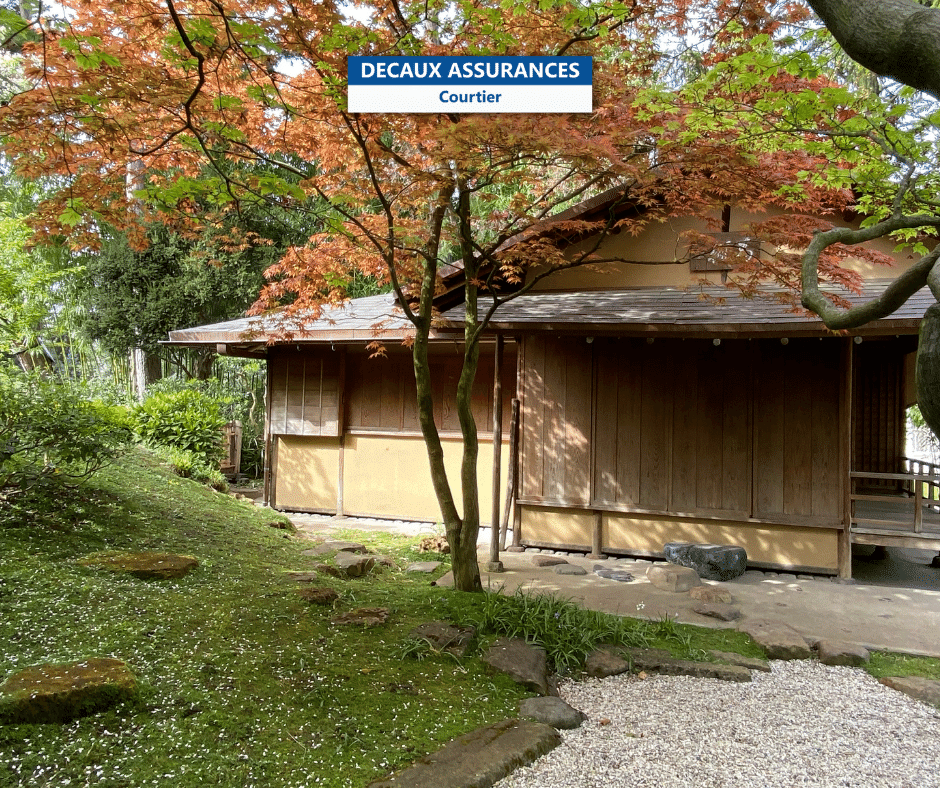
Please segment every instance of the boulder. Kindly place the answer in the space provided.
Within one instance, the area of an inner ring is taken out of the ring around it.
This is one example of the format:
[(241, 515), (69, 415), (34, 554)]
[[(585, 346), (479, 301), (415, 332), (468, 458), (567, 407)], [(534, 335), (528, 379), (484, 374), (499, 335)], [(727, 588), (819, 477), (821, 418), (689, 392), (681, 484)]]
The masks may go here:
[(370, 628), (386, 622), (389, 615), (388, 609), (382, 608), (359, 608), (342, 614), (333, 618), (331, 622), (335, 625), (357, 625)]
[(345, 572), (334, 566), (328, 564), (320, 563), (314, 566), (314, 572), (325, 574), (338, 578), (349, 577)]
[(341, 573), (349, 577), (360, 577), (369, 573), (375, 565), (375, 560), (372, 556), (368, 556), (349, 552), (340, 552), (334, 558), (334, 563)]
[(135, 678), (124, 662), (113, 658), (93, 658), (65, 664), (43, 664), (23, 669), (12, 675), (0, 686), (0, 723), (59, 723), (102, 711), (137, 697), (137, 687)]
[(601, 647), (595, 650), (587, 656), (585, 670), (588, 675), (595, 678), (606, 678), (610, 676), (622, 674), (630, 671), (630, 663), (608, 648)]
[(697, 601), (715, 604), (731, 604), (733, 600), (732, 594), (725, 589), (703, 584), (690, 589), (689, 594), (691, 598)]
[(692, 606), (692, 610), (697, 614), (728, 622), (737, 620), (741, 618), (742, 614), (741, 610), (731, 605), (718, 602), (697, 602)]
[(523, 686), (544, 696), (552, 694), (548, 677), (546, 653), (543, 648), (531, 645), (524, 640), (516, 638), (499, 638), (486, 652), (483, 657), (483, 662), (495, 671), (506, 674)]
[(538, 567), (551, 567), (556, 565), (567, 564), (567, 560), (558, 556), (544, 555), (538, 554), (540, 555), (534, 555), (531, 560), (532, 565)]
[(155, 580), (176, 579), (183, 577), (200, 565), (195, 557), (170, 553), (145, 551), (143, 552), (132, 552), (100, 553), (87, 556), (79, 560), (80, 565), (103, 569), (111, 572), (128, 574), (141, 579)]
[(370, 783), (369, 788), (489, 788), (519, 768), (528, 765), (561, 744), (561, 735), (553, 727), (534, 721), (506, 720), (483, 727), (455, 739), (436, 752), (418, 759), (415, 763), (395, 775)]
[(653, 564), (647, 570), (647, 577), (654, 586), (662, 590), (680, 593), (689, 591), (694, 586), (701, 585), (701, 581), (697, 573), (692, 569), (671, 564)]
[(788, 660), (797, 659), (809, 659), (812, 655), (810, 647), (806, 640), (795, 630), (787, 625), (780, 622), (764, 620), (754, 620), (743, 625), (738, 628), (750, 637), (764, 649), (770, 659)]
[(921, 677), (886, 677), (879, 679), (880, 683), (895, 690), (903, 693), (923, 702), (940, 707), (940, 681)]
[(428, 642), (435, 650), (449, 653), (459, 658), (463, 658), (467, 654), (475, 633), (474, 627), (455, 627), (439, 621), (422, 624), (416, 627), (409, 633), (409, 637), (416, 639), (422, 639)]
[(694, 569), (701, 579), (727, 581), (743, 575), (747, 567), (747, 555), (745, 549), (739, 546), (683, 543), (676, 542), (665, 544), (663, 550), (667, 562)]
[(870, 659), (870, 653), (866, 648), (860, 645), (847, 643), (828, 639), (818, 641), (817, 650), (819, 661), (824, 664), (834, 666), (850, 666), (857, 667), (868, 663)]
[(334, 589), (326, 587), (301, 587), (298, 591), (301, 598), (305, 601), (315, 604), (325, 606), (332, 605), (340, 596)]
[(587, 574), (587, 571), (583, 568), (574, 564), (562, 563), (552, 567), (552, 571), (557, 574), (562, 575), (581, 576)]
[(536, 697), (523, 700), (520, 704), (520, 717), (527, 717), (561, 730), (577, 729), (584, 722), (586, 715), (582, 712), (572, 707), (559, 697)]

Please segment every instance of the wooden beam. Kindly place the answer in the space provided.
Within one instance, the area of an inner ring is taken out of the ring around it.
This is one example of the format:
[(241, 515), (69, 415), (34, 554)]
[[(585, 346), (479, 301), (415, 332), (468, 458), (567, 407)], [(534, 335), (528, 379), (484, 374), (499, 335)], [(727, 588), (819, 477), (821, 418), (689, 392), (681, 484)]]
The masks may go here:
[(271, 491), (272, 451), (271, 428), (271, 413), (272, 391), (272, 364), (269, 357), (265, 362), (266, 373), (265, 378), (265, 415), (263, 441), (264, 449), (263, 476), (263, 491), (262, 504), (266, 506), (270, 505)]
[(488, 571), (493, 572), (502, 571), (502, 564), (499, 560), (499, 550), (500, 546), (499, 533), (502, 435), (502, 382), (501, 373), (504, 338), (500, 335), (496, 337), (494, 353), (493, 414), (493, 465), (491, 525), (490, 553)]
[(509, 464), (507, 476), (507, 487), (503, 517), (500, 530), (500, 549), (505, 551), (510, 513), (513, 506), (516, 493), (518, 470), (518, 452), (520, 399), (513, 397), (511, 405), (511, 413), (509, 443)]
[(586, 557), (597, 560), (604, 558), (603, 547), (603, 513), (599, 510), (593, 510), (592, 547), (591, 553)]

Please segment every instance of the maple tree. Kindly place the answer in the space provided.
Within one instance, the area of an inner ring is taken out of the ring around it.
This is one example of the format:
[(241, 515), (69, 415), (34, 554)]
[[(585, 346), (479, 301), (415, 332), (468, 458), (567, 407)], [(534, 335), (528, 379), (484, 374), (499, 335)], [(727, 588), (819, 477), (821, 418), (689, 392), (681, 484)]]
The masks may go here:
[[(499, 306), (559, 269), (605, 262), (596, 251), (606, 232), (639, 232), (644, 225), (676, 215), (699, 216), (714, 225), (728, 202), (754, 208), (776, 206), (803, 216), (786, 227), (768, 222), (758, 230), (784, 250), (827, 226), (820, 218), (856, 203), (853, 191), (836, 177), (794, 189), (796, 173), (827, 168), (826, 150), (807, 151), (787, 137), (765, 145), (757, 127), (778, 121), (775, 112), (699, 112), (706, 102), (737, 101), (752, 107), (759, 93), (726, 76), (747, 72), (753, 37), (766, 36), (768, 51), (776, 51), (773, 36), (803, 12), (797, 4), (731, 0), (578, 4), (567, 0), (362, 3), (353, 7), (332, 2), (223, 0), (71, 0), (57, 24), (36, 22), (39, 45), (24, 44), (29, 88), (0, 111), (0, 132), (23, 175), (62, 175), (65, 185), (36, 215), (37, 237), (69, 237), (76, 246), (95, 246), (103, 223), (121, 228), (135, 244), (145, 244), (143, 227), (155, 217), (195, 233), (188, 209), (196, 200), (224, 213), (263, 203), (315, 215), (324, 227), (273, 265), (255, 311), (260, 314), (290, 299), (283, 315), (315, 317), (324, 304), (340, 302), (353, 271), (391, 285), (411, 325), (419, 420), (452, 555), (457, 589), (480, 589), (476, 544), (480, 519), (476, 464), (479, 444), (469, 402), (484, 330)], [(499, 115), (353, 115), (344, 108), (347, 55), (595, 55), (593, 114)], [(433, 418), (428, 352), (442, 267), (453, 262), (464, 276), (463, 364), (455, 398), (464, 442), (458, 496), (444, 469), (442, 444)], [(699, 44), (698, 75), (683, 92), (674, 87), (687, 76), (663, 48), (663, 30), (680, 37), (692, 30)], [(549, 221), (557, 211), (613, 187), (621, 197), (607, 215), (595, 221)], [(760, 275), (796, 283), (793, 255), (781, 254), (776, 264), (749, 271), (744, 260), (739, 285), (747, 290)], [(824, 280), (853, 284), (839, 263), (848, 252), (833, 245), (821, 251), (816, 269)], [(569, 242), (591, 237), (595, 240), (573, 255)], [(141, 188), (127, 194), (128, 177), (142, 175)], [(791, 85), (806, 89), (812, 79), (801, 74)], [(774, 80), (786, 91), (785, 69)], [(650, 95), (649, 84), (672, 85)]]

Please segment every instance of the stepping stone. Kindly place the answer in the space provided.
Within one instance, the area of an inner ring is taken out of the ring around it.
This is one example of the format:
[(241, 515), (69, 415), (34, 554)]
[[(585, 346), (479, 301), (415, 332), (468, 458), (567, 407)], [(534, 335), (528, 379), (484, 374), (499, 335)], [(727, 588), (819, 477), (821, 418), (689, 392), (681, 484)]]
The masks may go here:
[(303, 552), (303, 555), (327, 555), (342, 552), (364, 554), (369, 552), (363, 544), (346, 541), (338, 540), (327, 540), (318, 545), (314, 548)]
[(459, 658), (466, 657), (476, 630), (472, 627), (455, 627), (442, 622), (429, 622), (415, 627), (409, 634), (409, 638), (426, 640), (435, 650), (449, 653)]
[(486, 652), (481, 660), (493, 670), (507, 675), (521, 685), (544, 696), (552, 694), (548, 680), (546, 652), (543, 648), (531, 645), (524, 640), (517, 638), (499, 638)]
[(629, 672), (631, 667), (629, 662), (608, 648), (599, 648), (587, 656), (585, 670), (588, 675), (595, 678), (604, 678)]
[(287, 573), (288, 577), (298, 583), (304, 583), (317, 582), (321, 579), (317, 571), (292, 571)]
[(324, 606), (332, 605), (340, 596), (334, 589), (326, 587), (315, 588), (303, 587), (297, 590), (301, 598), (305, 601)]
[(599, 566), (594, 566), (594, 572), (597, 576), (619, 582), (632, 582), (634, 579), (634, 575), (622, 569), (612, 569)]
[(737, 653), (713, 650), (709, 652), (711, 656), (721, 662), (744, 667), (750, 670), (757, 670), (763, 672), (771, 672), (771, 668), (768, 662), (762, 659), (745, 656)]
[(732, 594), (726, 589), (703, 584), (690, 589), (689, 594), (692, 599), (702, 602), (724, 604), (731, 604), (733, 600)]
[(392, 776), (370, 783), (369, 788), (489, 788), (519, 768), (528, 765), (561, 744), (561, 736), (553, 727), (539, 722), (513, 719), (491, 724), (453, 740), (438, 751), (420, 759), (404, 770)]
[(384, 608), (359, 608), (340, 615), (332, 619), (333, 625), (358, 625), (369, 628), (385, 623), (389, 615), (389, 611)]
[(341, 552), (336, 555), (333, 560), (338, 569), (347, 576), (352, 578), (364, 576), (370, 572), (375, 564), (375, 560), (372, 556), (368, 556), (346, 552)]
[(539, 567), (549, 567), (568, 563), (568, 561), (561, 557), (548, 555), (535, 555), (531, 560), (532, 565)]
[(719, 581), (728, 581), (740, 576), (747, 570), (747, 554), (743, 547), (728, 545), (696, 544), (679, 542), (664, 544), (663, 552), (667, 562), (694, 569), (700, 578)]
[(764, 620), (750, 621), (738, 628), (750, 637), (764, 649), (769, 659), (790, 660), (811, 658), (812, 654), (809, 644), (798, 632), (787, 625), (780, 622)]
[(372, 555), (376, 566), (397, 570), (399, 568), (397, 563), (393, 559), (388, 556), (382, 555)]
[(870, 652), (862, 646), (833, 640), (823, 639), (818, 642), (817, 649), (819, 661), (824, 664), (834, 666), (849, 666), (858, 667), (870, 662)]
[(659, 589), (679, 593), (689, 591), (692, 587), (701, 585), (701, 581), (694, 569), (668, 564), (654, 564), (647, 569), (647, 577), (653, 585)]
[(160, 552), (146, 552), (126, 552), (93, 554), (79, 560), (80, 565), (97, 568), (117, 573), (129, 574), (140, 579), (156, 580), (175, 579), (181, 578), (199, 566), (198, 560), (191, 556)]
[(103, 711), (137, 697), (136, 679), (124, 662), (113, 658), (94, 658), (65, 664), (44, 664), (26, 668), (10, 676), (0, 687), (0, 723), (60, 723)]
[(329, 575), (338, 578), (344, 578), (348, 576), (345, 572), (334, 566), (321, 563), (315, 565), (314, 568), (315, 572)]
[(880, 683), (890, 688), (908, 695), (923, 702), (940, 707), (940, 681), (919, 677), (886, 677), (879, 679)]
[(731, 605), (718, 602), (697, 602), (692, 606), (692, 610), (696, 613), (705, 616), (728, 622), (740, 619), (743, 616), (741, 610)]
[(700, 678), (710, 678), (741, 683), (753, 680), (749, 669), (737, 665), (697, 662), (675, 658), (656, 649), (631, 649), (624, 650), (629, 658), (633, 672), (643, 672), (667, 675), (682, 675)]
[(429, 574), (434, 572), (442, 565), (442, 561), (425, 561), (423, 562), (416, 562), (409, 565), (406, 570), (408, 572)]
[(583, 712), (572, 707), (559, 697), (538, 697), (524, 699), (520, 704), (520, 717), (527, 717), (548, 725), (556, 729), (569, 730), (578, 728), (587, 718)]
[(552, 567), (552, 571), (557, 574), (562, 575), (581, 576), (587, 574), (587, 571), (583, 568), (579, 566), (567, 563), (562, 563)]

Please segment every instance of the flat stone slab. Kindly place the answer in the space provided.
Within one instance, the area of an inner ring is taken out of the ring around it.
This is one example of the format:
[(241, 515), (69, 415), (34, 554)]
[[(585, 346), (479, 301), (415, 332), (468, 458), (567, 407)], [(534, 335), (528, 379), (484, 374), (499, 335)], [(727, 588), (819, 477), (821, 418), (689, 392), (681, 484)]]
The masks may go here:
[(363, 607), (342, 614), (333, 618), (331, 622), (335, 625), (357, 625), (369, 628), (385, 623), (389, 617), (389, 613), (388, 609), (382, 608), (367, 608)]
[(437, 621), (423, 624), (416, 627), (409, 633), (409, 637), (416, 639), (422, 639), (428, 642), (434, 649), (452, 654), (460, 658), (466, 656), (476, 631), (471, 627), (458, 627)]
[(618, 582), (631, 582), (635, 579), (633, 574), (625, 570), (616, 568), (608, 568), (600, 565), (596, 565), (593, 570), (596, 575), (605, 579), (609, 579)]
[(499, 638), (486, 652), (481, 660), (493, 670), (507, 675), (521, 685), (544, 696), (552, 694), (548, 680), (546, 652), (543, 648), (534, 646), (519, 638)]
[(550, 567), (563, 564), (568, 564), (567, 560), (558, 556), (544, 555), (538, 554), (540, 555), (534, 555), (531, 560), (532, 565), (538, 567)]
[(742, 614), (741, 610), (731, 605), (718, 602), (697, 602), (691, 607), (695, 613), (727, 622), (737, 620), (741, 618)]
[(764, 649), (769, 659), (789, 660), (798, 659), (809, 659), (812, 655), (812, 651), (808, 643), (796, 630), (781, 622), (762, 620), (754, 620), (741, 625), (739, 629), (750, 637)]
[(324, 555), (343, 552), (362, 554), (369, 553), (365, 545), (353, 542), (340, 540), (328, 540), (321, 543), (311, 550), (305, 551), (306, 555)]
[(752, 679), (750, 670), (742, 666), (736, 665), (700, 662), (678, 659), (658, 649), (638, 649), (628, 648), (623, 650), (630, 661), (632, 671), (670, 675), (681, 675), (702, 678), (708, 678), (736, 682), (750, 682)]
[(663, 553), (667, 562), (694, 569), (701, 578), (718, 581), (727, 581), (743, 575), (747, 567), (747, 554), (743, 547), (731, 545), (697, 544), (680, 542), (664, 544)]
[(133, 700), (137, 695), (136, 679), (123, 661), (112, 658), (94, 658), (76, 662), (60, 664), (46, 664), (29, 667), (11, 675), (0, 687), (0, 723), (60, 723), (103, 711), (126, 701)]
[(878, 680), (882, 684), (912, 697), (923, 702), (940, 707), (940, 681), (919, 677), (885, 677)]
[(733, 601), (733, 595), (726, 589), (703, 584), (689, 589), (689, 596), (693, 599), (700, 602), (725, 604), (730, 605)]
[(581, 576), (587, 574), (587, 571), (581, 567), (573, 564), (563, 563), (564, 564), (559, 564), (552, 567), (552, 571), (557, 574), (562, 575)]
[(144, 551), (146, 552), (126, 552), (93, 554), (78, 560), (81, 565), (98, 568), (117, 573), (129, 574), (140, 579), (160, 580), (181, 578), (199, 566), (199, 562), (195, 557), (170, 553)]
[(701, 580), (695, 570), (671, 564), (654, 564), (647, 568), (647, 577), (654, 586), (660, 589), (677, 593), (687, 592), (692, 588), (701, 584)]
[(361, 577), (369, 573), (375, 565), (375, 557), (349, 552), (339, 552), (333, 559), (334, 563), (338, 569), (348, 577)]
[(561, 736), (553, 727), (539, 722), (513, 719), (485, 726), (450, 742), (437, 752), (422, 758), (398, 774), (371, 783), (369, 788), (489, 788), (516, 770), (531, 763), (561, 744)]
[(410, 564), (406, 569), (407, 572), (420, 573), (424, 573), (429, 574), (434, 572), (442, 565), (442, 561), (424, 561)]
[(817, 653), (820, 662), (827, 665), (838, 666), (849, 666), (858, 667), (870, 662), (870, 653), (866, 648), (860, 645), (827, 639), (822, 639), (817, 644)]
[(560, 698), (551, 696), (524, 699), (520, 704), (520, 717), (527, 717), (561, 730), (569, 730), (578, 728), (587, 718), (585, 714), (579, 710), (574, 708)]
[(306, 586), (298, 589), (299, 596), (305, 601), (322, 606), (327, 606), (331, 605), (339, 598), (339, 594), (334, 589), (326, 587), (312, 587)]
[(732, 652), (728, 652), (713, 650), (709, 652), (711, 656), (721, 662), (744, 667), (750, 670), (757, 670), (763, 672), (771, 672), (771, 668), (769, 664), (766, 660), (746, 656)]
[(632, 669), (630, 662), (624, 659), (610, 648), (597, 648), (586, 657), (585, 672), (590, 676), (596, 678), (603, 678), (628, 672)]

